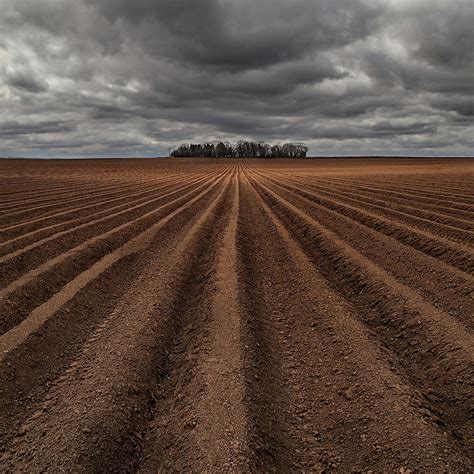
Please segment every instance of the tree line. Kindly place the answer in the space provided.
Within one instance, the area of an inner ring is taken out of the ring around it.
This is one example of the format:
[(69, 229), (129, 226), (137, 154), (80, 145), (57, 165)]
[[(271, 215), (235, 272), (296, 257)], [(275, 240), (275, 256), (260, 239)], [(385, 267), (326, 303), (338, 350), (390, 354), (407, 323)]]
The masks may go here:
[(272, 145), (261, 142), (240, 141), (235, 144), (220, 142), (212, 142), (201, 144), (183, 144), (169, 153), (171, 157), (211, 157), (220, 158), (243, 157), (274, 158), (305, 158), (308, 150), (308, 147), (300, 143), (288, 143)]

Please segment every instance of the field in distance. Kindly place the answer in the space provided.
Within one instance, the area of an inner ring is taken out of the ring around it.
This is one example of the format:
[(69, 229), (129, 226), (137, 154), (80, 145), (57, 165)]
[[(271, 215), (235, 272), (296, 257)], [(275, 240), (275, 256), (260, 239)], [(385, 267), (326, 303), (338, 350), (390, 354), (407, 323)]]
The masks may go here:
[(138, 160), (0, 160), (0, 448), (2, 471), (144, 472), (171, 471), (323, 471), (468, 472), (473, 470), (473, 428), (474, 160), (464, 159), (319, 159), (310, 160), (176, 159)]

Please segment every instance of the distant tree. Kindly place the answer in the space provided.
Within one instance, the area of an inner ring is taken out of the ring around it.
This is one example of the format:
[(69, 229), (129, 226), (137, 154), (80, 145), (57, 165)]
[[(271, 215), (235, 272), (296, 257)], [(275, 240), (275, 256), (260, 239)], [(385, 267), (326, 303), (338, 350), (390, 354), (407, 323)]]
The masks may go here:
[(262, 141), (254, 142), (239, 140), (236, 145), (226, 142), (221, 142), (198, 144), (182, 144), (176, 149), (169, 148), (170, 156), (179, 157), (215, 157), (219, 158), (240, 157), (279, 158), (289, 157), (294, 158), (305, 158), (308, 150), (308, 147), (301, 143), (290, 143), (270, 145)]
[(226, 145), (222, 142), (219, 142), (216, 146), (216, 157), (220, 157), (219, 158), (228, 156), (227, 155), (227, 149)]

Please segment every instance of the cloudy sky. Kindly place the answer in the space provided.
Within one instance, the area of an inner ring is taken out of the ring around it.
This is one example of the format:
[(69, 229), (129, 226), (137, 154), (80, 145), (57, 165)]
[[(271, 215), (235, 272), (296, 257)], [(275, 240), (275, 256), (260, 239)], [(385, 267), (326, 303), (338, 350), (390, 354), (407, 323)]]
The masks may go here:
[(146, 156), (166, 154), (168, 147), (191, 141), (255, 139), (271, 142), (304, 141), (313, 155), (334, 154), (474, 155), (474, 0), (0, 0), (0, 156)]

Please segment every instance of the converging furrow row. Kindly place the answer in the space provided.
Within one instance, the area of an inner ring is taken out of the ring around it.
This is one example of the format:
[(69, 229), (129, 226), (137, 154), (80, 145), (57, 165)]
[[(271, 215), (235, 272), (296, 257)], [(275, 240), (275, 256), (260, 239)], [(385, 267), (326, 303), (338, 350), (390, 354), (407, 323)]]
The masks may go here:
[(34, 163), (20, 174), (11, 167), (11, 189), (0, 193), (0, 388), (2, 465), (7, 472), (71, 471), (76, 472), (117, 471), (380, 471), (465, 472), (472, 471), (474, 354), (472, 337), (474, 200), (465, 163), (442, 163), (429, 176), (421, 163), (414, 168), (367, 164), (358, 169), (355, 162), (318, 165), (318, 161), (168, 159), (150, 160), (97, 161), (88, 171), (77, 165)]

